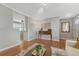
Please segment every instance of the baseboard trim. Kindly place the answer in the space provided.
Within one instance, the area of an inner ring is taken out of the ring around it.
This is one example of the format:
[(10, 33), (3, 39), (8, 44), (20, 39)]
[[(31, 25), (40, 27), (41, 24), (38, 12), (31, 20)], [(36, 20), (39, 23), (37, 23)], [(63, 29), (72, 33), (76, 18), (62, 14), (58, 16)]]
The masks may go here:
[(14, 45), (1, 49), (0, 48), (0, 52), (3, 51), (4, 51), (17, 46), (21, 44), (23, 42), (19, 42), (21, 43), (18, 43)]
[(26, 49), (25, 49), (21, 52), (16, 55), (19, 56), (24, 56), (27, 52), (28, 54), (28, 50), (29, 51), (34, 47), (40, 43), (34, 43), (34, 44)]

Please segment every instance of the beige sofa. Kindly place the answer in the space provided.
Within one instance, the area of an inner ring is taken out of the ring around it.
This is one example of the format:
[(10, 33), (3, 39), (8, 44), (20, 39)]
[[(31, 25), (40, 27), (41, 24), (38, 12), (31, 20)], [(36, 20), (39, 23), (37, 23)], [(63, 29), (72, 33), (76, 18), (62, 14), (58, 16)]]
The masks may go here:
[(79, 49), (75, 48), (74, 47), (77, 41), (70, 40), (66, 40), (66, 51), (65, 49), (66, 55), (71, 56), (79, 56)]

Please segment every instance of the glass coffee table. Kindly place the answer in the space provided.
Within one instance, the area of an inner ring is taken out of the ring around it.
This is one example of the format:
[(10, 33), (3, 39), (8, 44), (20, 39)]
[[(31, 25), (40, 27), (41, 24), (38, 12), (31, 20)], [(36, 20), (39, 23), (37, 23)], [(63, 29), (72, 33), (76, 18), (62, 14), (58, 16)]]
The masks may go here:
[(36, 49), (33, 50), (32, 53), (33, 56), (43, 56), (45, 54), (46, 50), (45, 46), (44, 48), (43, 46), (42, 48), (38, 50)]
[(51, 48), (47, 46), (41, 45), (36, 45), (36, 46), (26, 53), (25, 56), (51, 56)]

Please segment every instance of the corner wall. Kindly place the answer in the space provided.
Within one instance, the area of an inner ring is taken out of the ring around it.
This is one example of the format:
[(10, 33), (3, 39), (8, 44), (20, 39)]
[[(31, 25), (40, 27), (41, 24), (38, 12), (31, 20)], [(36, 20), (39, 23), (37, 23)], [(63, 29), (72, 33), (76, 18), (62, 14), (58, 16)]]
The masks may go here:
[[(60, 23), (65, 22), (69, 22), (70, 26), (70, 32), (65, 33), (60, 31), (60, 39), (62, 39), (73, 40), (74, 39), (73, 30), (73, 19), (71, 18), (67, 18), (69, 19), (62, 19), (61, 18)], [(60, 24), (60, 28), (61, 30), (61, 26)]]
[(14, 12), (12, 10), (4, 6), (0, 5), (0, 51), (5, 49), (6, 48), (13, 46), (17, 44), (20, 44), (20, 32), (18, 31), (13, 29), (13, 16), (12, 12)]

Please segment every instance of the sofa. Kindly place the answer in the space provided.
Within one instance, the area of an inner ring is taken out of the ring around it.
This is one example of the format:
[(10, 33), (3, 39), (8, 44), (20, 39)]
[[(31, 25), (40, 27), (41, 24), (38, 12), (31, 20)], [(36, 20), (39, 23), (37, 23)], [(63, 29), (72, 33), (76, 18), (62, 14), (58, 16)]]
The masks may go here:
[(79, 49), (78, 49), (74, 47), (77, 41), (71, 40), (66, 40), (66, 47), (65, 52), (67, 56), (79, 56)]

